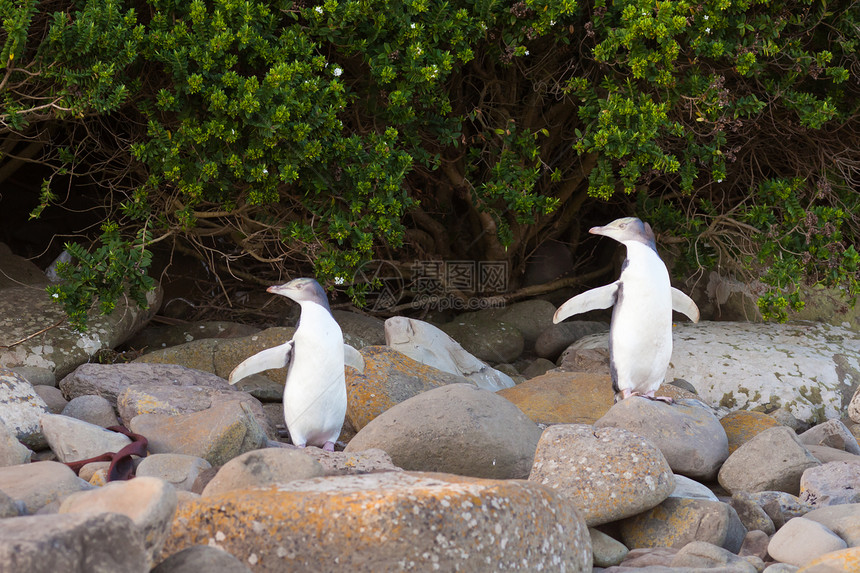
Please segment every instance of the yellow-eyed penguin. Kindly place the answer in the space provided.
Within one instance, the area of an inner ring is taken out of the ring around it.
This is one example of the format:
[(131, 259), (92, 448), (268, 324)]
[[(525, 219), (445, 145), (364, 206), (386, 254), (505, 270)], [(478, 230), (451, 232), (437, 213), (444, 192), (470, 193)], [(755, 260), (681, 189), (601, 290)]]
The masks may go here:
[(301, 308), (299, 323), (292, 339), (285, 344), (264, 350), (243, 361), (230, 374), (228, 383), (233, 384), (252, 374), (289, 365), (285, 386), (283, 402), (285, 422), (293, 444), (300, 448), (310, 444), (331, 452), (342, 428), (347, 408), (347, 397), (344, 368), (346, 364), (363, 372), (364, 362), (359, 352), (343, 342), (342, 331), (331, 313), (325, 292), (320, 284), (312, 278), (299, 278), (282, 285), (269, 287), (266, 292), (285, 296), (300, 304)]
[(650, 226), (637, 218), (629, 217), (616, 220), (605, 226), (590, 228), (589, 233), (607, 236), (625, 245), (627, 252), (619, 279), (611, 284), (593, 289), (572, 298), (559, 307), (552, 320), (555, 324), (573, 315), (597, 309), (613, 308), (610, 330), (610, 370), (617, 401), (632, 396), (639, 396), (671, 402), (668, 398), (655, 398), (655, 392), (664, 380), (672, 352), (672, 310), (681, 312), (697, 323), (699, 319), (699, 312), (694, 300), (671, 286), (667, 268), (657, 253), (654, 234)]

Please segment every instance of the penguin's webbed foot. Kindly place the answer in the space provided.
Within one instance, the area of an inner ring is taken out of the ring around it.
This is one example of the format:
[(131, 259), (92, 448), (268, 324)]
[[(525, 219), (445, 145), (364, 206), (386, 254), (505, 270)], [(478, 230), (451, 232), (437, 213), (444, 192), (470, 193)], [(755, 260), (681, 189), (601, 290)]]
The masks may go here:
[(334, 452), (334, 448), (335, 444), (331, 441), (328, 441), (323, 445), (322, 450), (330, 452)]
[(654, 401), (658, 401), (663, 402), (670, 405), (675, 403), (674, 399), (670, 397), (664, 396), (655, 396), (653, 390), (644, 394), (639, 394), (643, 397)]

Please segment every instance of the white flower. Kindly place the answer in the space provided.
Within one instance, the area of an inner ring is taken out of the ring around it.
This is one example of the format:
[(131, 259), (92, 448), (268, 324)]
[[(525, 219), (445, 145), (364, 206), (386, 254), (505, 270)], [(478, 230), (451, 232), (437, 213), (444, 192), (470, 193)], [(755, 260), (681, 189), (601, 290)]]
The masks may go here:
[(313, 9), (319, 14), (323, 14), (323, 8), (320, 6), (318, 6)]
[(709, 27), (705, 29), (705, 31), (708, 35), (709, 34), (711, 29)]
[(704, 20), (708, 20), (709, 19), (709, 15), (704, 15)]
[(268, 170), (265, 168), (263, 168), (262, 173), (264, 175), (268, 175)]
[(415, 29), (416, 28), (416, 24), (415, 23), (411, 23), (410, 26), (411, 29)]
[(336, 285), (342, 285), (345, 283), (345, 279), (341, 276), (336, 276), (338, 277), (335, 277), (334, 281)]
[(57, 293), (53, 293), (52, 297), (55, 298), (59, 298), (59, 294)]
[(336, 67), (332, 72), (335, 77), (340, 77), (343, 72), (342, 68)]
[(715, 182), (720, 183), (724, 182), (723, 181), (723, 179), (719, 179)]
[(529, 56), (530, 54), (529, 50), (526, 50), (524, 53), (525, 56)]

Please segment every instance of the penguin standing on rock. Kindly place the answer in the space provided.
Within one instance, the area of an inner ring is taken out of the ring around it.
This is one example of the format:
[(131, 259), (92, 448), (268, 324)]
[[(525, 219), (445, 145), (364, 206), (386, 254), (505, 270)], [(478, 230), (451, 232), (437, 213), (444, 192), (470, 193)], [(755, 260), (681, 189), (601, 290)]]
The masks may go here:
[(320, 284), (312, 278), (299, 278), (282, 285), (269, 287), (266, 292), (285, 296), (300, 304), (301, 308), (299, 323), (292, 339), (285, 344), (264, 350), (243, 361), (230, 374), (228, 383), (233, 384), (252, 374), (289, 365), (283, 400), (285, 422), (293, 444), (299, 447), (314, 445), (331, 452), (342, 428), (347, 408), (347, 397), (344, 366), (349, 365), (363, 372), (365, 363), (359, 352), (343, 342), (342, 331), (331, 313), (325, 292)]
[(672, 352), (672, 310), (688, 316), (694, 323), (699, 321), (699, 311), (693, 300), (679, 290), (671, 287), (667, 268), (657, 253), (654, 233), (649, 225), (636, 218), (630, 217), (616, 220), (606, 226), (590, 228), (589, 233), (610, 237), (625, 245), (627, 252), (619, 279), (611, 284), (596, 288), (571, 298), (558, 308), (553, 318), (555, 324), (571, 316), (593, 310), (613, 307), (609, 340), (610, 370), (617, 401), (636, 396), (672, 402), (671, 398), (655, 397), (655, 392), (664, 380)]

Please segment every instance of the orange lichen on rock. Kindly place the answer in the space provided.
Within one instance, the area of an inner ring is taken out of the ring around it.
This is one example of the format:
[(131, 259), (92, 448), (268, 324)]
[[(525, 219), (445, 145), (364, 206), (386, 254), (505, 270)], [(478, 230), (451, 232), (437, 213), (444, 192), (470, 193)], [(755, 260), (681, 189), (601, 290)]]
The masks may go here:
[(729, 445), (729, 454), (733, 453), (736, 449), (764, 430), (781, 425), (774, 418), (764, 413), (753, 411), (738, 410), (730, 413), (719, 420), (726, 433)]
[(350, 367), (346, 371), (346, 381), (348, 396), (347, 419), (355, 430), (359, 431), (378, 415), (395, 405), (427, 390), (453, 383), (471, 383), (468, 379), (436, 369), (416, 361), (397, 351), (386, 346), (369, 346), (360, 351), (365, 361), (364, 373), (360, 373)]
[(849, 548), (827, 553), (814, 559), (799, 569), (796, 573), (827, 573), (850, 572), (860, 571), (860, 547)]
[(590, 534), (574, 506), (549, 488), (520, 480), (487, 480), (442, 474), (411, 472), (388, 472), (355, 476), (338, 476), (295, 481), (264, 489), (237, 491), (184, 504), (179, 508), (162, 558), (194, 545), (214, 545), (229, 552), (257, 571), (383, 571), (401, 569), (453, 571), (557, 569), (563, 562), (567, 571), (591, 571)]

